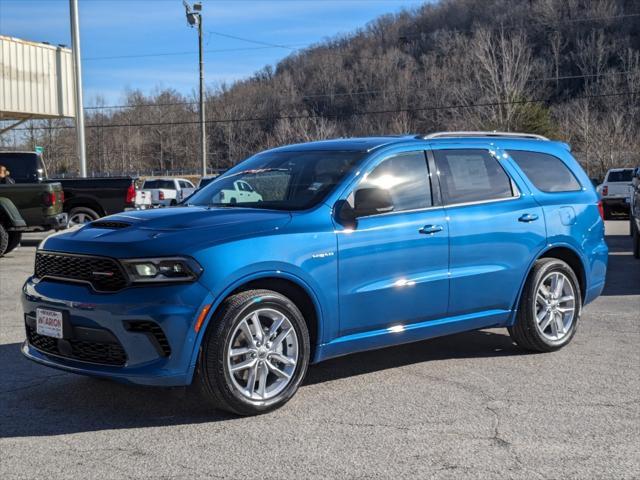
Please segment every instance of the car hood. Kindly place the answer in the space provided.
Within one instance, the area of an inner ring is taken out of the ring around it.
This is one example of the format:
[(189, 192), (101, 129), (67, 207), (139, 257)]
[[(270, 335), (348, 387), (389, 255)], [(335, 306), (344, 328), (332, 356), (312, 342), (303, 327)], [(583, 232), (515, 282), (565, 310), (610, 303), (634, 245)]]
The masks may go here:
[(291, 213), (270, 210), (252, 209), (236, 207), (230, 208), (212, 208), (191, 206), (140, 211), (126, 212), (102, 218), (80, 228), (55, 234), (47, 238), (40, 247), (46, 250), (127, 258), (187, 254), (191, 254), (203, 247), (227, 241), (234, 238), (268, 233), (284, 227), (291, 219)]

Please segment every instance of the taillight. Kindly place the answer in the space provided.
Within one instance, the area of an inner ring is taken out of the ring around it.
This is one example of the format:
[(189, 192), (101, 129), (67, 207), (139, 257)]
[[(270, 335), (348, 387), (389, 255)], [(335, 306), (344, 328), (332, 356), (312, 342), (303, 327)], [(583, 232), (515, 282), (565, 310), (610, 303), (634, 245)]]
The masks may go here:
[(606, 185), (602, 187), (602, 196), (607, 196), (608, 194), (608, 186)]
[(64, 191), (60, 191), (57, 196), (58, 200), (59, 203), (62, 204), (64, 203), (65, 196), (64, 195)]
[(603, 221), (604, 219), (605, 221), (604, 209), (602, 200), (597, 203), (599, 213)]
[(165, 198), (164, 192), (163, 191), (159, 191), (159, 200), (164, 200)]
[(128, 188), (126, 195), (125, 203), (128, 204), (133, 204), (135, 201), (136, 193), (135, 188), (133, 184), (131, 184)]
[(56, 200), (55, 193), (51, 192), (43, 192), (42, 197), (42, 202), (45, 207), (50, 207), (54, 205)]

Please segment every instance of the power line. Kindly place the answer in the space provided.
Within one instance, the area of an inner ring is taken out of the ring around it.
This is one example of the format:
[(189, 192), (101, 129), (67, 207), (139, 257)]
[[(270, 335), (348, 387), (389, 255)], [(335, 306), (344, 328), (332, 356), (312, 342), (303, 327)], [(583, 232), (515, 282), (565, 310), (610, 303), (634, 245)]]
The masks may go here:
[[(574, 19), (568, 19), (546, 22), (537, 21), (532, 19), (527, 19), (527, 22), (544, 27), (551, 28), (561, 25), (566, 24), (594, 22), (608, 20), (620, 20), (640, 17), (640, 13), (632, 13), (630, 14), (623, 14), (610, 16), (592, 17), (586, 17)], [(514, 24), (510, 25), (503, 25), (489, 29), (494, 31), (505, 30), (515, 31), (519, 30), (527, 32), (531, 30), (530, 26), (526, 27), (521, 24)], [(401, 35), (400, 39), (407, 39), (421, 36), (425, 34), (433, 33), (433, 31), (419, 31)], [(471, 33), (477, 29), (472, 27), (465, 29), (457, 29), (449, 28), (443, 29), (450, 32), (465, 33)]]
[[(344, 118), (360, 116), (428, 111), (482, 108), (507, 105), (518, 105), (536, 103), (547, 103), (549, 99), (532, 99), (526, 100), (469, 104), (447, 105), (411, 108), (403, 108), (355, 112), (347, 114), (309, 114), (279, 115), (264, 117), (244, 117), (224, 119), (216, 119), (206, 120), (207, 124), (245, 123), (250, 122), (322, 118)], [(86, 128), (114, 128), (170, 126), (199, 124), (199, 121), (180, 121), (178, 122), (161, 122), (93, 125), (86, 125)], [(572, 100), (581, 99), (604, 98), (612, 97), (640, 95), (640, 91), (635, 92), (617, 92), (605, 94), (585, 95), (573, 97)], [(66, 124), (65, 126), (34, 127), (33, 129), (52, 130), (76, 128)], [(33, 128), (16, 128), (12, 131), (31, 130)]]
[[(585, 78), (604, 77), (631, 74), (637, 71), (626, 71), (604, 72), (604, 73), (572, 75), (546, 77), (529, 79), (527, 83), (551, 82), (555, 81), (572, 80)], [(142, 103), (134, 104), (112, 105), (85, 107), (85, 110), (101, 110), (146, 107), (186, 106), (195, 105), (198, 102), (169, 102), (167, 103)], [(341, 92), (335, 92), (315, 93), (302, 95), (300, 98), (304, 99), (351, 96), (370, 95), (386, 93), (391, 93), (391, 90), (368, 90)]]
[[(120, 55), (83, 58), (84, 61), (105, 60), (120, 59), (135, 58), (158, 57), (173, 56), (198, 55), (198, 51), (184, 51), (180, 52), (169, 52), (147, 53), (142, 54)], [(260, 47), (243, 47), (223, 49), (212, 49), (204, 50), (204, 53), (222, 53), (229, 52), (250, 51), (263, 50), (275, 48), (285, 48), (285, 46), (269, 46), (265, 45)], [(294, 49), (303, 45), (292, 45), (286, 48)]]

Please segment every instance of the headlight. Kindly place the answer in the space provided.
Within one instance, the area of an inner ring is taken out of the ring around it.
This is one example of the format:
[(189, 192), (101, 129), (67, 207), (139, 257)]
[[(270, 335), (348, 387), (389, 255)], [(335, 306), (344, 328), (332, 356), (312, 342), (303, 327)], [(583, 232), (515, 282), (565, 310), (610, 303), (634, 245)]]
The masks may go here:
[(199, 277), (203, 270), (202, 268), (194, 259), (185, 257), (173, 257), (171, 258), (154, 258), (121, 260), (121, 261), (132, 283), (153, 283), (186, 282), (194, 281)]

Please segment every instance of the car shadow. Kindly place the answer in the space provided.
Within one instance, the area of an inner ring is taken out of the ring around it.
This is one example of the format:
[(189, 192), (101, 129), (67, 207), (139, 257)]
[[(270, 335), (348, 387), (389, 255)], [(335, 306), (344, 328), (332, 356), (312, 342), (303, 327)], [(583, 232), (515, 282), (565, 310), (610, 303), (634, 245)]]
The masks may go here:
[[(165, 388), (128, 385), (63, 372), (38, 365), (25, 359), (20, 352), (20, 343), (0, 345), (0, 363), (3, 367), (3, 377), (0, 387), (0, 438), (7, 437), (47, 436), (100, 430), (193, 424), (235, 420), (235, 416), (210, 408), (194, 388)], [(328, 382), (342, 378), (434, 360), (456, 358), (476, 358), (526, 354), (515, 346), (506, 333), (494, 331), (475, 331), (376, 351), (350, 355), (310, 366), (306, 381), (303, 386)]]
[(640, 294), (640, 260), (635, 259), (632, 254), (632, 237), (628, 235), (607, 235), (606, 240), (609, 250), (607, 276), (605, 286), (602, 295), (608, 296), (627, 295), (636, 295)]

